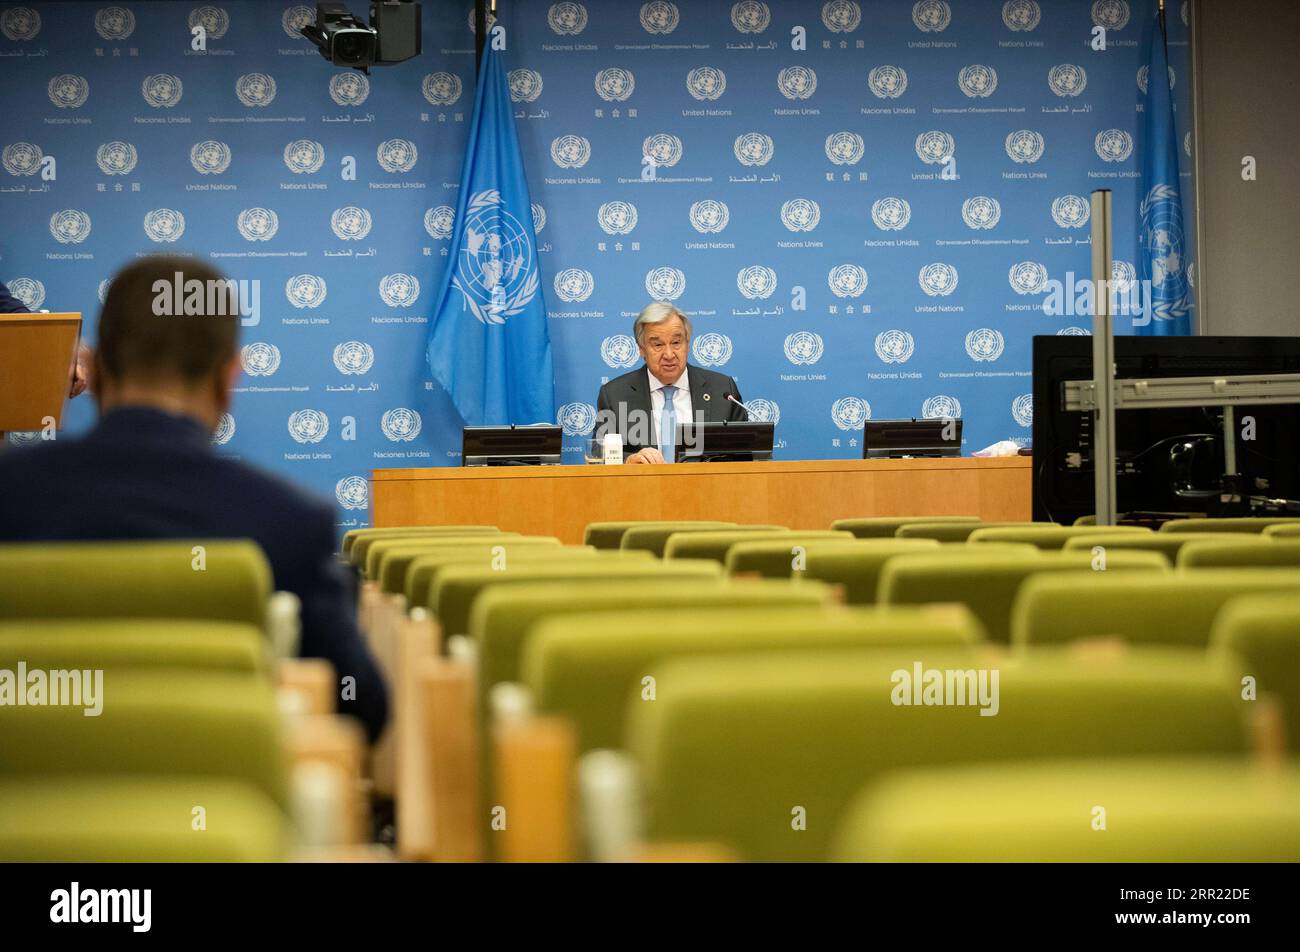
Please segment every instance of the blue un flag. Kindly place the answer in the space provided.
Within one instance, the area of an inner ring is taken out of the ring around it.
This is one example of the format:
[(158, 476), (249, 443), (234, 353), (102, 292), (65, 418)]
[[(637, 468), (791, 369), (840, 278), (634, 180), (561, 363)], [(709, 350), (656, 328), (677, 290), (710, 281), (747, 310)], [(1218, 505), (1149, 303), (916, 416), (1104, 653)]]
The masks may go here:
[(432, 373), (449, 394), (467, 425), (551, 423), (555, 418), (553, 364), (529, 194), (514, 124), (512, 104), (500, 57), (489, 38), (484, 50), (462, 172), (449, 259), (430, 327), (427, 356)]
[(1133, 320), (1137, 334), (1173, 336), (1191, 334), (1191, 294), (1187, 271), (1185, 222), (1182, 203), (1178, 145), (1163, 17), (1157, 12), (1147, 59), (1147, 89), (1144, 117), (1143, 175), (1140, 193), (1140, 227), (1138, 257), (1138, 277), (1150, 291), (1146, 299), (1149, 311)]

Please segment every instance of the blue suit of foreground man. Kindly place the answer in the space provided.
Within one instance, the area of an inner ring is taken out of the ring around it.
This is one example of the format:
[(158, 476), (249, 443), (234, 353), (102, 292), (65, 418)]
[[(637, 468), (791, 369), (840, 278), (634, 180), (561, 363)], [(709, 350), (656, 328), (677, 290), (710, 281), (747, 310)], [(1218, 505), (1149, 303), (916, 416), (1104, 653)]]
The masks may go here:
[(113, 280), (100, 319), (92, 389), (102, 414), (96, 428), (80, 439), (66, 437), (0, 452), (0, 541), (114, 540), (188, 538), (250, 538), (262, 546), (272, 569), (276, 589), (294, 592), (302, 602), (301, 655), (330, 660), (338, 678), (355, 678), (355, 699), (339, 701), (339, 711), (359, 718), (373, 741), (387, 719), (386, 688), (354, 621), (354, 595), (351, 582), (335, 560), (335, 515), (332, 507), (279, 478), (213, 452), (210, 436), (230, 404), (230, 390), (238, 373), (238, 308), (234, 303), (220, 315), (157, 316), (153, 313), (156, 282), (225, 280), (213, 269), (185, 258), (148, 257), (126, 269)]

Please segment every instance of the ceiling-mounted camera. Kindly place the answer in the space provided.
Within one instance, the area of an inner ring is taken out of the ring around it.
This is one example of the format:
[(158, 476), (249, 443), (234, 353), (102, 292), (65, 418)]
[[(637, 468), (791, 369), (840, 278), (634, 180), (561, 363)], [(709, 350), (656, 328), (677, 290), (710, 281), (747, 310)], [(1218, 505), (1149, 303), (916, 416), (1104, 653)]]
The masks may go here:
[(350, 12), (343, 2), (318, 2), (316, 22), (303, 27), (301, 31), (319, 50), (324, 58), (336, 66), (355, 68), (367, 72), (371, 66), (399, 63), (419, 55), (421, 51), (421, 7), (415, 0), (372, 0), (369, 12), (369, 25)]

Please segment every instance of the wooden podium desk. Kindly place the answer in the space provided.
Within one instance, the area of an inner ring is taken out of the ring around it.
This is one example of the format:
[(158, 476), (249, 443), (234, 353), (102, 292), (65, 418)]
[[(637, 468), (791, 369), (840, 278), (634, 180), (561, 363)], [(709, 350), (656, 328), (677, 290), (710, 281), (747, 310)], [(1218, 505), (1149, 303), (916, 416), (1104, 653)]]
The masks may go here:
[(612, 520), (702, 519), (782, 525), (802, 529), (826, 529), (836, 518), (897, 515), (978, 515), (985, 520), (1028, 521), (1031, 517), (1031, 460), (1027, 456), (1007, 458), (824, 460), (664, 465), (571, 465), (538, 467), (412, 468), (373, 470), (372, 513), (374, 526), (465, 524), (489, 524), (525, 534), (556, 536), (566, 543), (580, 543), (587, 523)]

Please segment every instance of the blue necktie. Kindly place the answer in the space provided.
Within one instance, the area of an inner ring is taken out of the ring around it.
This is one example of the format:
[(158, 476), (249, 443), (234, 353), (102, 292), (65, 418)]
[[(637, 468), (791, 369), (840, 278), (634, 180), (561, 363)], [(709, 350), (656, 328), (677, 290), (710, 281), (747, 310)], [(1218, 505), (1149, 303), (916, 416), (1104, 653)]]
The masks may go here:
[(674, 463), (676, 427), (677, 423), (674, 402), (674, 395), (677, 388), (671, 385), (667, 385), (662, 388), (664, 403), (661, 413), (660, 442), (660, 450), (665, 462)]

